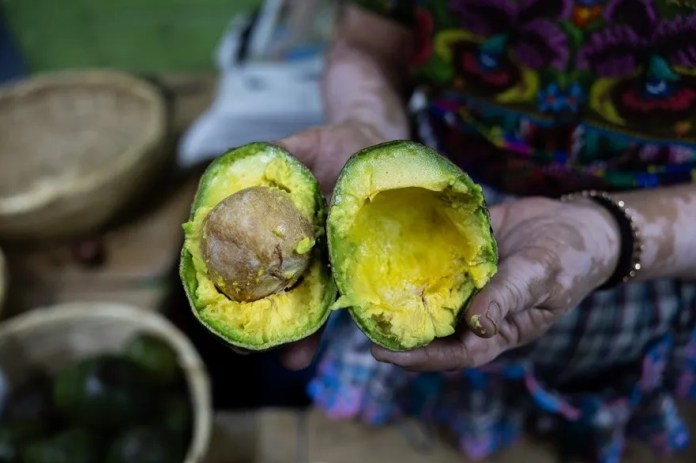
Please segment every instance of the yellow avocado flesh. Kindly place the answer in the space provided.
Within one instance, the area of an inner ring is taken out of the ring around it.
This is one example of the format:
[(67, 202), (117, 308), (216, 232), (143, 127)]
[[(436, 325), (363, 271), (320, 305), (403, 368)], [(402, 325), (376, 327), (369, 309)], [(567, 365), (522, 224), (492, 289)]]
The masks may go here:
[(355, 294), (350, 303), (361, 308), (361, 316), (371, 318), (382, 329), (399, 339), (403, 347), (408, 348), (421, 344), (425, 340), (452, 334), (458, 312), (477, 284), (486, 278), (487, 265), (476, 261), (480, 248), (486, 245), (480, 230), (481, 225), (471, 213), (471, 207), (454, 207), (441, 193), (419, 188), (407, 188), (380, 192), (358, 212), (348, 237), (355, 247), (355, 254), (348, 260), (350, 268), (346, 269), (352, 276), (349, 293)]
[(204, 178), (200, 186), (195, 208), (190, 221), (184, 225), (185, 237), (184, 250), (190, 254), (195, 274), (196, 285), (194, 293), (190, 297), (194, 300), (198, 318), (230, 342), (247, 347), (274, 345), (301, 338), (306, 328), (316, 325), (325, 311), (326, 283), (326, 270), (318, 249), (305, 249), (301, 251), (313, 253), (309, 268), (295, 287), (252, 302), (241, 302), (233, 301), (220, 292), (209, 276), (203, 254), (200, 232), (207, 214), (223, 199), (240, 190), (254, 186), (265, 186), (279, 188), (289, 192), (293, 203), (302, 214), (314, 224), (317, 205), (315, 193), (300, 170), (289, 164), (287, 159), (260, 151), (253, 155), (235, 159), (233, 168), (226, 168), (224, 164)]
[(368, 148), (354, 155), (345, 166), (335, 188), (327, 222), (330, 256), (334, 276), (341, 296), (332, 309), (347, 308), (362, 331), (375, 343), (392, 350), (403, 351), (426, 345), (435, 339), (451, 335), (472, 296), (484, 287), (497, 270), (497, 245), (492, 233), (488, 211), (482, 188), (450, 161), (424, 145), (407, 141), (394, 141)]

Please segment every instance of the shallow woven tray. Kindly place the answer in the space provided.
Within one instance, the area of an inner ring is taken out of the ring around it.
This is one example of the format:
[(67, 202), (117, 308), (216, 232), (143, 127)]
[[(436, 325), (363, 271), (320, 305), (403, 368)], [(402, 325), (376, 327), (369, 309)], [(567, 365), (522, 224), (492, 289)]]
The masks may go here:
[(74, 235), (91, 231), (106, 222), (146, 184), (166, 156), (167, 115), (163, 96), (150, 84), (127, 73), (105, 70), (87, 70), (48, 73), (0, 87), (0, 230), (0, 238), (39, 238)]
[(141, 310), (131, 306), (113, 303), (85, 303), (59, 304), (36, 309), (9, 319), (0, 325), (0, 366), (9, 384), (22, 379), (26, 374), (39, 368), (51, 375), (71, 360), (97, 353), (121, 350), (125, 341), (134, 333), (144, 331), (161, 337), (175, 349), (187, 380), (193, 407), (193, 435), (184, 463), (203, 463), (209, 445), (212, 423), (212, 405), (209, 378), (201, 358), (186, 336), (160, 314)]

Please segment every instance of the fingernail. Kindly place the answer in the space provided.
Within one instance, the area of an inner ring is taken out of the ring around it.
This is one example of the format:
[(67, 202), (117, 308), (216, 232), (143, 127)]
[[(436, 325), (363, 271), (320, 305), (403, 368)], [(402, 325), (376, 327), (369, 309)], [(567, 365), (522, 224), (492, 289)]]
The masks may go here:
[(485, 317), (488, 321), (492, 327), (492, 331), (494, 335), (498, 333), (498, 324), (500, 320), (501, 314), (502, 312), (500, 306), (496, 301), (492, 301), (489, 305), (487, 310), (485, 314)]
[(477, 331), (481, 335), (486, 335), (487, 331), (481, 323), (481, 317), (479, 314), (475, 314), (470, 317), (470, 322), (469, 324), (471, 328)]

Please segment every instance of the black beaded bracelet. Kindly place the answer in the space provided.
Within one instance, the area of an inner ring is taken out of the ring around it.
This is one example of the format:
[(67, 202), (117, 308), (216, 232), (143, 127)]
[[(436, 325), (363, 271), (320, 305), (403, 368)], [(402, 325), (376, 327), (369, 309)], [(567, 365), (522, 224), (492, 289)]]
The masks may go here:
[(613, 199), (608, 193), (594, 190), (588, 190), (562, 196), (561, 200), (565, 202), (581, 199), (589, 199), (605, 208), (617, 222), (619, 229), (621, 242), (620, 252), (616, 268), (610, 278), (597, 289), (602, 290), (614, 288), (620, 284), (628, 282), (634, 278), (641, 269), (641, 260), (644, 247), (637, 227), (624, 201)]

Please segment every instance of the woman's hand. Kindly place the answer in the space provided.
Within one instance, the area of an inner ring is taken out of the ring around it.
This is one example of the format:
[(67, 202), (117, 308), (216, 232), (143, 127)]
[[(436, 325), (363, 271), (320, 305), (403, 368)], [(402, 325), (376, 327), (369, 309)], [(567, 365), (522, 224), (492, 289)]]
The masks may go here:
[(609, 278), (616, 266), (619, 252), (619, 231), (613, 218), (601, 207), (589, 201), (566, 203), (547, 199), (534, 198), (514, 201), (492, 208), (491, 213), (492, 224), (499, 248), (500, 257), (499, 270), (486, 287), (474, 297), (465, 315), (466, 323), (451, 337), (436, 340), (426, 347), (407, 352), (392, 352), (377, 346), (372, 349), (376, 360), (392, 363), (414, 371), (439, 371), (482, 366), (491, 361), (505, 351), (533, 341), (547, 331), (556, 320), (575, 307), (596, 288)]
[(338, 124), (312, 128), (276, 142), (309, 167), (317, 178), (325, 194), (330, 195), (339, 174), (345, 163), (351, 155), (367, 147), (387, 141), (375, 128), (368, 124), (356, 121), (349, 121)]

